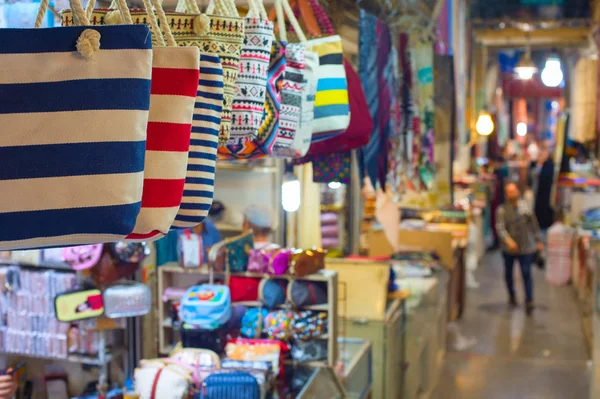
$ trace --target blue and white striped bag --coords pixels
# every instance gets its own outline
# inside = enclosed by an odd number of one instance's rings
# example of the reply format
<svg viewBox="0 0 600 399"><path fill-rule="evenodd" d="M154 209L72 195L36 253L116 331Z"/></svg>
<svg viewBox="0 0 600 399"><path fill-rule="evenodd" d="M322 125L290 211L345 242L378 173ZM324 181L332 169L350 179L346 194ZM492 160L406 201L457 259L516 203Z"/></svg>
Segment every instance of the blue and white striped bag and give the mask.
<svg viewBox="0 0 600 399"><path fill-rule="evenodd" d="M93 27L79 26L42 29L0 29L0 160L0 250L84 244L120 240L132 231L140 209L150 92L152 53L148 26L119 25ZM79 9L81 26L89 24L78 0L72 3ZM41 0L40 15L44 15L49 0Z"/></svg>
<svg viewBox="0 0 600 399"><path fill-rule="evenodd" d="M218 136L221 118L224 88L222 65L218 54L200 53L200 76L192 124L188 165L182 201L172 228L187 228L197 225L202 222L208 213L213 201L215 172L218 142Z"/></svg>

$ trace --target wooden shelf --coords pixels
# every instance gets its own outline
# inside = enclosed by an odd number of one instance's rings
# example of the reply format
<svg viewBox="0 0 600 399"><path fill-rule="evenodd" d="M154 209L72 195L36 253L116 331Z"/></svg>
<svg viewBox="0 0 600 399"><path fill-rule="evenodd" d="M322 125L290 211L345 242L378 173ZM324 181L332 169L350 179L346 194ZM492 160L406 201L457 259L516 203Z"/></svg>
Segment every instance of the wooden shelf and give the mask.
<svg viewBox="0 0 600 399"><path fill-rule="evenodd" d="M23 357L33 359L39 359L53 361L62 361L74 363L78 363L87 365L91 365L100 367L108 363L112 360L112 356L109 352L105 356L106 361L102 362L97 356L84 355L76 354L70 354L65 358L46 356L41 356L32 354L16 353L10 352L0 351L0 354L8 356Z"/></svg>
<svg viewBox="0 0 600 399"><path fill-rule="evenodd" d="M216 228L221 232L229 232L233 233L242 232L243 228L242 226L232 225L233 224L221 223L219 222L215 224Z"/></svg>

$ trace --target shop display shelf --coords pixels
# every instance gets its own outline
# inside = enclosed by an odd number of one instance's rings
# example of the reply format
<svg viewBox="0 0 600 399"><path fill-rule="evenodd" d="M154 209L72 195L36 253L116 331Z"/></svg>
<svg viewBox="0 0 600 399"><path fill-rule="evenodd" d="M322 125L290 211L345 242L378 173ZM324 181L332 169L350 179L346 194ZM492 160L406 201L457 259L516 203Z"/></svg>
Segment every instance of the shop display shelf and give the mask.
<svg viewBox="0 0 600 399"><path fill-rule="evenodd" d="M23 357L25 358L46 360L53 361L62 361L81 364L101 367L108 363L112 360L112 353L107 353L104 360L102 360L97 356L74 354L69 355L65 358L48 356L42 356L31 354L18 353L12 352L0 351L0 354L7 356Z"/></svg>

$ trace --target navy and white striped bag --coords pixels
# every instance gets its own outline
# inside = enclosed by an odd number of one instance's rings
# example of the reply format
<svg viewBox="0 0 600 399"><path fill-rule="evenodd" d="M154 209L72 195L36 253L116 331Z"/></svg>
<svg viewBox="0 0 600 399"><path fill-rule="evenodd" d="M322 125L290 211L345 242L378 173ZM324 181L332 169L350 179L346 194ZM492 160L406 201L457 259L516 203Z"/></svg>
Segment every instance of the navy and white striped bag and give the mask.
<svg viewBox="0 0 600 399"><path fill-rule="evenodd" d="M188 165L182 201L172 228L187 228L197 225L202 222L207 215L213 201L215 172L218 142L218 136L221 118L224 88L222 65L218 54L200 53L200 76L192 124Z"/></svg>
<svg viewBox="0 0 600 399"><path fill-rule="evenodd" d="M42 29L0 29L0 171L0 250L75 245L120 240L132 231L140 210L150 93L152 51L148 26L119 25L93 27L79 26ZM78 0L73 0L79 11L81 25L87 25L88 21ZM39 16L43 17L49 0L41 0Z"/></svg>

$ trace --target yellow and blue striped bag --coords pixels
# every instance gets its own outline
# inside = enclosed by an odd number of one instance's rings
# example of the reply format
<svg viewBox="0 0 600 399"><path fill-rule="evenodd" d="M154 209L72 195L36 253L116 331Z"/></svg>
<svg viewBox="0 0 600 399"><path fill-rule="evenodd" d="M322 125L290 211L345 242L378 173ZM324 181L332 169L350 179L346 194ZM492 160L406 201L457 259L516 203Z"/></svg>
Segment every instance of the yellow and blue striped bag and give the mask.
<svg viewBox="0 0 600 399"><path fill-rule="evenodd" d="M319 57L319 66L316 71L318 81L314 107L313 131L312 142L327 140L342 133L348 128L350 121L350 111L346 75L343 60L342 44L340 36L335 35L309 40L306 44L306 49L317 53Z"/></svg>
<svg viewBox="0 0 600 399"><path fill-rule="evenodd" d="M133 230L141 205L147 125L149 112L152 56L152 48L147 25L94 26L78 26L41 29L0 29L0 157L0 227L0 250L76 245L121 240ZM78 0L73 0L80 25L90 25ZM35 27L39 27L48 6L48 0L42 0Z"/></svg>

